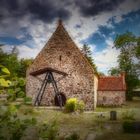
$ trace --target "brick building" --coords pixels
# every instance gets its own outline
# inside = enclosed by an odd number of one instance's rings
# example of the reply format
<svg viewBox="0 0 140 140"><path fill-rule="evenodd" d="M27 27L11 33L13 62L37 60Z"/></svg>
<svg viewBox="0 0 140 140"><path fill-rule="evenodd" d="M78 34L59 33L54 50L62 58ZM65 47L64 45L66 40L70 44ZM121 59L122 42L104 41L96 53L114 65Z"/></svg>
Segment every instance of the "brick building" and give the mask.
<svg viewBox="0 0 140 140"><path fill-rule="evenodd" d="M99 77L98 82L98 86L97 103L98 105L109 106L120 106L125 103L125 93L126 89L125 78L125 74L123 73L119 76L105 76Z"/></svg>

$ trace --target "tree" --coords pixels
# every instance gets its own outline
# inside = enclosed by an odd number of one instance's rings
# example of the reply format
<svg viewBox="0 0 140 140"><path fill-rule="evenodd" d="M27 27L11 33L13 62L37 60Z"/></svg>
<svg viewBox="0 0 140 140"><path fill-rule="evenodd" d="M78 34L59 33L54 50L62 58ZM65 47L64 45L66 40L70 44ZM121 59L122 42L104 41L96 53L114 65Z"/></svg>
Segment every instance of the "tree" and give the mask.
<svg viewBox="0 0 140 140"><path fill-rule="evenodd" d="M126 96L127 94L127 99L132 99L132 93L133 89L137 87L139 83L139 79L138 77L140 76L139 73L139 67L138 69L139 63L139 38L132 34L133 33L127 32L125 33L117 36L114 42L115 48L120 50L120 55L118 57L118 68L113 68L108 72L112 75L116 75L123 71L126 75L126 79L127 89Z"/></svg>
<svg viewBox="0 0 140 140"><path fill-rule="evenodd" d="M102 72L98 72L98 76L104 76L106 75Z"/></svg>
<svg viewBox="0 0 140 140"><path fill-rule="evenodd" d="M15 47L13 47L12 51L9 53L7 53L3 52L2 48L0 48L0 81L0 93L5 93L5 91L8 95L8 99L10 100L14 100L18 97L25 97L25 83L26 71L29 66L32 62L34 60L30 59L19 59L18 56L18 49ZM9 71L9 75L8 73ZM8 80L7 78L8 76ZM6 88L7 87L9 88Z"/></svg>
<svg viewBox="0 0 140 140"><path fill-rule="evenodd" d="M33 60L34 59L22 59L21 58L20 63L19 76L22 77L26 77L26 71L28 67L32 64Z"/></svg>
<svg viewBox="0 0 140 140"><path fill-rule="evenodd" d="M15 45L12 49L11 54L15 55L14 54L17 56L18 56L19 52L18 48L16 46Z"/></svg>
<svg viewBox="0 0 140 140"><path fill-rule="evenodd" d="M120 74L122 72L118 69L120 68L114 67L113 67L108 71L109 75L116 76Z"/></svg>
<svg viewBox="0 0 140 140"><path fill-rule="evenodd" d="M90 49L91 48L87 46L89 45L84 44L81 50L81 51L87 59L90 64L96 73L98 73L97 70L97 66L96 66L92 57L92 53Z"/></svg>
<svg viewBox="0 0 140 140"><path fill-rule="evenodd" d="M6 79L6 78L10 76L10 74L9 70L5 67L1 65L0 66L0 92L1 94L1 89L5 87L9 87L11 83L10 81Z"/></svg>
<svg viewBox="0 0 140 140"><path fill-rule="evenodd" d="M137 72L140 76L140 37L138 37L137 40L137 47L135 49L135 54L138 61L137 65L136 63Z"/></svg>
<svg viewBox="0 0 140 140"><path fill-rule="evenodd" d="M2 66L4 62L8 55L7 53L4 53L2 47L5 45L0 44L0 63Z"/></svg>
<svg viewBox="0 0 140 140"><path fill-rule="evenodd" d="M4 66L9 69L9 70L11 73L10 78L9 76L10 80L15 79L15 77L21 77L25 78L26 76L26 71L29 66L33 61L32 59L19 59L18 56L19 53L17 52L19 52L17 47L14 46L11 52L9 53L7 53L3 52L2 48L0 48L0 64Z"/></svg>

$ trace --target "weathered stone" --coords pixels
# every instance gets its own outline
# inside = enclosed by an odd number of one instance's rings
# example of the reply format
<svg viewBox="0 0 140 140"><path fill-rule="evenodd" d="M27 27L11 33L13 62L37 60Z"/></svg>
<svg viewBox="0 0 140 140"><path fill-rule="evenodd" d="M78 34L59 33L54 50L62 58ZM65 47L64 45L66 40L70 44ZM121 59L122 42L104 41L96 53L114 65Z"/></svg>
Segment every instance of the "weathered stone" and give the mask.
<svg viewBox="0 0 140 140"><path fill-rule="evenodd" d="M125 96L126 88L125 77L125 73L123 72L122 71L121 75L115 76L100 76L98 79L98 92L97 101L98 105L109 106L120 106L124 104L125 102Z"/></svg>
<svg viewBox="0 0 140 140"><path fill-rule="evenodd" d="M81 52L72 40L65 29L64 28L62 24L59 24L56 30L48 42L44 47L42 50L35 59L33 63L29 68L27 72L27 80L26 89L27 95L33 98L33 102L34 102L37 95L41 86L42 81L44 77L44 74L36 77L30 75L31 72L36 71L43 68L49 67L57 70L62 71L68 74L68 76L64 77L60 75L56 74L54 74L55 79L56 79L59 91L63 93L66 97L67 99L70 98L75 97L79 99L79 100L83 100L86 104L86 109L90 109L90 110L94 108L94 72L92 68L87 60L82 54ZM41 105L45 105L50 106L54 105L54 91L51 84L47 86L47 87L41 103Z"/></svg>
<svg viewBox="0 0 140 140"><path fill-rule="evenodd" d="M35 77L29 74L32 72L37 71L44 68L50 68L67 73L69 75L64 76L54 73L54 78L56 79L59 92L63 93L66 99L74 97L84 101L86 105L86 109L89 110L96 108L96 105L111 106L120 106L125 103L125 93L126 89L125 78L125 73L122 73L121 76L112 76L108 77L108 76L99 77L94 73L93 69L87 60L72 40L65 29L61 23L57 28L50 39L35 59L33 63L27 71L27 79L26 90L27 96L32 97L34 103L41 86L43 80L45 76L45 74L40 75ZM54 90L51 84L49 84L46 89L40 105L51 106L55 105L55 97Z"/></svg>
<svg viewBox="0 0 140 140"><path fill-rule="evenodd" d="M101 107L101 105L106 106L120 106L124 104L125 102L125 91L98 91L97 101L98 100L97 102L99 106L100 105Z"/></svg>

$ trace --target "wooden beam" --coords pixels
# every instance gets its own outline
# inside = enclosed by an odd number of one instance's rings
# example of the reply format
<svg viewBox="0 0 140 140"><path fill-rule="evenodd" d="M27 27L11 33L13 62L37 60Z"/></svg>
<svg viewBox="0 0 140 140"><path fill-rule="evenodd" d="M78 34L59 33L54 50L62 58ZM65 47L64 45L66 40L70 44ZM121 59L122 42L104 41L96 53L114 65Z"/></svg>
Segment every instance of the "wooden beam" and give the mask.
<svg viewBox="0 0 140 140"><path fill-rule="evenodd" d="M43 74L47 72L52 72L66 76L69 74L66 73L61 71L48 67L46 68L44 68L30 73L30 75L35 76Z"/></svg>

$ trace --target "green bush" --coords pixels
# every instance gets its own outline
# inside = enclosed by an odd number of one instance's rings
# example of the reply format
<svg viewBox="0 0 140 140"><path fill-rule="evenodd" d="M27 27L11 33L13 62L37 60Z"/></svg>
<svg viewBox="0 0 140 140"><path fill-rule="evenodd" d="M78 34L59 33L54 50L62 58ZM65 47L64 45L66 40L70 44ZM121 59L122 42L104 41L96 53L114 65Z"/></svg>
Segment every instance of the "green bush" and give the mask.
<svg viewBox="0 0 140 140"><path fill-rule="evenodd" d="M74 133L69 136L66 138L64 139L67 140L79 140L80 138L78 134L74 132Z"/></svg>
<svg viewBox="0 0 140 140"><path fill-rule="evenodd" d="M26 119L22 120L18 117L17 113L18 109L16 106L12 105L11 105L7 107L0 107L1 112L0 113L0 139L5 140L20 140L23 136L26 129L31 126L35 126L37 122L35 118L30 119Z"/></svg>
<svg viewBox="0 0 140 140"><path fill-rule="evenodd" d="M24 104L29 105L33 104L32 103L32 98L28 97L24 97Z"/></svg>
<svg viewBox="0 0 140 140"><path fill-rule="evenodd" d="M66 101L65 110L68 112L73 112L78 111L83 112L84 111L85 105L83 101L79 101L75 98L71 98Z"/></svg>
<svg viewBox="0 0 140 140"><path fill-rule="evenodd" d="M42 124L38 123L36 119L37 118L24 119L19 117L17 112L19 111L17 107L13 105L11 105L7 107L0 106L0 140L20 140L20 139L28 137L29 133L28 134L26 130L31 129L29 128L34 128L36 132L37 138L37 139L48 140L56 140L58 137L58 128L56 122L57 121L51 122L53 123Z"/></svg>
<svg viewBox="0 0 140 140"><path fill-rule="evenodd" d="M66 111L71 112L72 112L76 111L77 107L77 104L78 102L76 98L71 98L67 100L66 103L65 107Z"/></svg>
<svg viewBox="0 0 140 140"><path fill-rule="evenodd" d="M133 125L133 123L129 121L125 121L124 123L123 121L123 131L126 133L134 133L135 131Z"/></svg>
<svg viewBox="0 0 140 140"><path fill-rule="evenodd" d="M34 110L32 106L27 106L21 105L19 112L25 115L33 115L34 114Z"/></svg>
<svg viewBox="0 0 140 140"><path fill-rule="evenodd" d="M128 101L132 101L133 100L133 96L134 96L132 91L127 91L126 94L126 100Z"/></svg>
<svg viewBox="0 0 140 140"><path fill-rule="evenodd" d="M55 121L50 124L43 124L40 129L39 132L39 137L43 139L44 140L56 140L56 139L58 135L58 127L56 121Z"/></svg>
<svg viewBox="0 0 140 140"><path fill-rule="evenodd" d="M85 105L83 101L78 101L77 106L77 110L81 112L83 112L85 108Z"/></svg>
<svg viewBox="0 0 140 140"><path fill-rule="evenodd" d="M122 119L125 120L135 120L134 115L136 114L132 111L126 111L122 113Z"/></svg>
<svg viewBox="0 0 140 140"><path fill-rule="evenodd" d="M8 96L8 100L11 101L15 101L17 97L18 98L24 98L25 96L25 79L24 78L20 78L16 77L12 79L12 82L10 86L7 90Z"/></svg>
<svg viewBox="0 0 140 140"><path fill-rule="evenodd" d="M11 83L12 82L6 79L6 78L10 76L10 73L8 69L2 65L0 65L0 89L1 89L5 87L9 87Z"/></svg>

